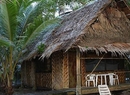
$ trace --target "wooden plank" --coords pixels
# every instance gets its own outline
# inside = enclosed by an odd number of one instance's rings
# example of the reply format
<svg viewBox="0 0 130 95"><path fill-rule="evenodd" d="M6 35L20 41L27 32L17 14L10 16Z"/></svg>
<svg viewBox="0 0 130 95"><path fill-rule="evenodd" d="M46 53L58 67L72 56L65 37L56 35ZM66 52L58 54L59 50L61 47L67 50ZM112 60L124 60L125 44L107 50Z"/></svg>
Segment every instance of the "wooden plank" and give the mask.
<svg viewBox="0 0 130 95"><path fill-rule="evenodd" d="M101 59L101 57L85 57L83 58L79 58L82 59ZM109 60L114 59L120 59L118 60L123 59L127 59L125 58L102 58L105 59L111 59Z"/></svg>
<svg viewBox="0 0 130 95"><path fill-rule="evenodd" d="M77 80L76 76L77 78L76 73L76 51L70 51L68 52L68 56L69 70L69 88L75 88L76 86L76 78Z"/></svg>
<svg viewBox="0 0 130 95"><path fill-rule="evenodd" d="M108 86L111 92L112 91L117 91L130 89L130 84L119 84L121 85ZM82 87L82 94L89 94L98 93L98 88L97 87L93 87L85 88L87 87Z"/></svg>
<svg viewBox="0 0 130 95"><path fill-rule="evenodd" d="M54 94L55 95L60 94L60 95L64 93L67 93L64 95L75 95L76 93L76 89L74 88L70 88L66 89L62 89L58 90L46 91L40 92L40 94L43 93L43 95L50 95ZM114 91L125 90L130 89L130 84L119 84L121 85L109 86L108 86L111 92ZM100 93L98 91L98 87L82 87L81 91L82 89L82 95L86 94L84 95L88 94L87 95L96 93Z"/></svg>
<svg viewBox="0 0 130 95"><path fill-rule="evenodd" d="M82 86L86 86L85 83L86 82L85 78L86 74L86 70L85 61L83 60L81 60L81 67L82 79Z"/></svg>
<svg viewBox="0 0 130 95"><path fill-rule="evenodd" d="M81 72L80 59L80 52L78 48L76 51L76 68L77 80L76 93L76 95L82 95L81 90Z"/></svg>

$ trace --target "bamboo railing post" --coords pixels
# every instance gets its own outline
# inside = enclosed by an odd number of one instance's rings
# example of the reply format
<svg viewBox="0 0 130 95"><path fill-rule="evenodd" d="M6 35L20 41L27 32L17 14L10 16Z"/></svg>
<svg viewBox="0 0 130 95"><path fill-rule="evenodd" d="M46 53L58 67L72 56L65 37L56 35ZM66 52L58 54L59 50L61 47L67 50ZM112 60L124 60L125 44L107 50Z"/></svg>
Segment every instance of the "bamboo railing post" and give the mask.
<svg viewBox="0 0 130 95"><path fill-rule="evenodd" d="M77 78L76 91L76 95L82 95L81 88L81 72L80 59L80 53L79 49L76 49L76 72Z"/></svg>

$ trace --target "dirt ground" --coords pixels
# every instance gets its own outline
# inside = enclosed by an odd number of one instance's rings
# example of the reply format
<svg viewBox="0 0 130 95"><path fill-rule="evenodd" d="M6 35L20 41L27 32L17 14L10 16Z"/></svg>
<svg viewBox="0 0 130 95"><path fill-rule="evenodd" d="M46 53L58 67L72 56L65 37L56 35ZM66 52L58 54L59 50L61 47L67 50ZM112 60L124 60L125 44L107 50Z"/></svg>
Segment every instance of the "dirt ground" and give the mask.
<svg viewBox="0 0 130 95"><path fill-rule="evenodd" d="M31 89L15 89L15 91L13 95L66 95L66 93L62 91L50 90L52 91L47 91L43 90L45 91L41 90L35 91ZM4 95L1 91L0 94L0 95Z"/></svg>
<svg viewBox="0 0 130 95"><path fill-rule="evenodd" d="M35 91L28 89L16 89L13 95L68 95L66 93L61 91L62 92L58 91ZM130 95L130 90L125 90L127 91L120 91L112 92L111 91L112 95ZM91 95L100 95L98 94L88 94ZM0 94L0 95L4 95L1 91Z"/></svg>

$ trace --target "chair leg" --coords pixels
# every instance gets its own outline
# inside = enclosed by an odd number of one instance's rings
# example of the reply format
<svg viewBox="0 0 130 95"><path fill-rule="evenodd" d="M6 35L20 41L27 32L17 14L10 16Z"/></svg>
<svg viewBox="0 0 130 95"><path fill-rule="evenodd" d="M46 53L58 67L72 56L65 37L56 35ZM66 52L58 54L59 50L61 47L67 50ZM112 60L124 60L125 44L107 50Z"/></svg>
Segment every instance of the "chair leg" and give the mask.
<svg viewBox="0 0 130 95"><path fill-rule="evenodd" d="M117 85L119 85L119 79L117 79Z"/></svg>
<svg viewBox="0 0 130 95"><path fill-rule="evenodd" d="M95 88L95 82L93 80L93 84Z"/></svg>
<svg viewBox="0 0 130 95"><path fill-rule="evenodd" d="M90 87L90 81L88 81L88 87Z"/></svg>
<svg viewBox="0 0 130 95"><path fill-rule="evenodd" d="M88 85L86 80L86 82L86 88Z"/></svg>
<svg viewBox="0 0 130 95"><path fill-rule="evenodd" d="M93 86L95 87L96 86L95 81L90 81L86 81L86 87L90 87L91 83L92 82L93 82Z"/></svg>
<svg viewBox="0 0 130 95"><path fill-rule="evenodd" d="M116 83L115 78L113 81L113 85L117 84Z"/></svg>
<svg viewBox="0 0 130 95"><path fill-rule="evenodd" d="M114 85L119 85L119 79L116 79L112 82L114 82Z"/></svg>

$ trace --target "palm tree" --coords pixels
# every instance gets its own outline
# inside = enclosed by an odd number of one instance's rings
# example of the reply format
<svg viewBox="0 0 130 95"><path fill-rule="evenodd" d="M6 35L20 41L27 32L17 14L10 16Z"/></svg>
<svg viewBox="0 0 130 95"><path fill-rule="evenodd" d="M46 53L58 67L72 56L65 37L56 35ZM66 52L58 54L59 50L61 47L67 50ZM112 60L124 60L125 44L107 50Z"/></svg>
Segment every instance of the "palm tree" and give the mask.
<svg viewBox="0 0 130 95"><path fill-rule="evenodd" d="M0 50L1 48L0 55L0 76L5 86L6 92L7 95L12 95L13 92L12 83L14 76L14 71L16 66L18 62L20 57L22 56L23 52L27 45L31 44L38 34L44 30L48 25L57 23L57 19L53 19L56 17L49 16L50 18L49 17L48 19L48 15L52 15L53 12L48 12L48 10L43 10L42 4L45 4L41 1L35 0L8 0L10 1L1 2L0 5ZM44 11L44 15L43 13ZM50 13L52 14L49 14Z"/></svg>
<svg viewBox="0 0 130 95"><path fill-rule="evenodd" d="M58 10L56 9L60 10L60 5L67 4L74 0L1 0L0 5L0 51L0 80L4 83L7 95L12 95L13 91L12 84L12 82L14 78L14 72L19 60L23 54L24 53L26 52L26 47L30 45L41 32L45 32L43 31L50 25L58 23L59 21L55 16L55 12ZM79 0L76 1L79 1L80 3L84 3ZM82 0L84 1L86 0Z"/></svg>

